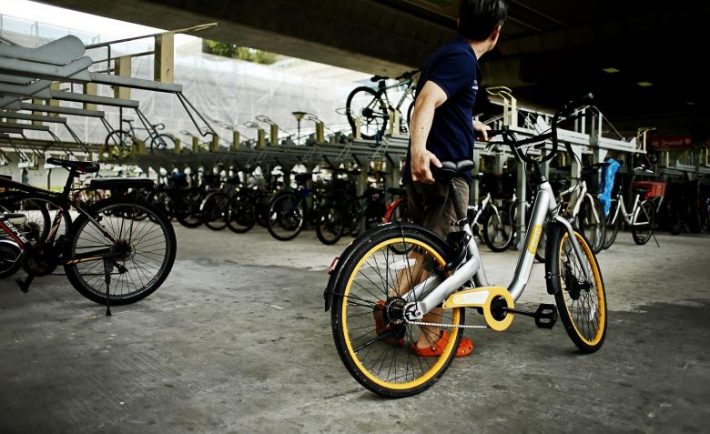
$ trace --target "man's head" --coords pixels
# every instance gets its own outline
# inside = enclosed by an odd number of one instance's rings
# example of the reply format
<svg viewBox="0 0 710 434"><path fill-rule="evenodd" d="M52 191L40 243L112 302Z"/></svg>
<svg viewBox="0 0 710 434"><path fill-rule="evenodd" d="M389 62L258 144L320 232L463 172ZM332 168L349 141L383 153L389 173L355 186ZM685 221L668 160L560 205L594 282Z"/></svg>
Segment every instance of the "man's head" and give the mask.
<svg viewBox="0 0 710 434"><path fill-rule="evenodd" d="M459 18L458 33L469 40L476 42L482 42L486 41L490 43L489 51L495 46L499 35L501 27L507 17L508 8L505 0L461 0L459 12Z"/></svg>

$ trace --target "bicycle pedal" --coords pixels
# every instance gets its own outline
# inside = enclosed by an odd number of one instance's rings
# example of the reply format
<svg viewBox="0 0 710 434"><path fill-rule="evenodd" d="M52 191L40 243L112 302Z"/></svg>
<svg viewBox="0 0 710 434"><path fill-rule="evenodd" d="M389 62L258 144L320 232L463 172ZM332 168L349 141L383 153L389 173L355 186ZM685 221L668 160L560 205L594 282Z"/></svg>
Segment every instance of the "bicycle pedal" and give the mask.
<svg viewBox="0 0 710 434"><path fill-rule="evenodd" d="M553 328L557 320L558 314L556 306L551 304L540 304L540 305L534 314L535 323L538 328L545 328L549 329Z"/></svg>

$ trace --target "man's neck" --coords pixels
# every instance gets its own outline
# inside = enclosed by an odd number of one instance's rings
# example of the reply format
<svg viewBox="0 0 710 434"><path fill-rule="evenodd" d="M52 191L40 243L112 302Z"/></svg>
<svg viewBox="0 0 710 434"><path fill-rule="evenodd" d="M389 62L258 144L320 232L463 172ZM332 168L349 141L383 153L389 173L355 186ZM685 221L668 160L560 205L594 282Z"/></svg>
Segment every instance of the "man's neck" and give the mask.
<svg viewBox="0 0 710 434"><path fill-rule="evenodd" d="M483 55L489 51L489 45L487 41L471 41L469 40L468 42L475 54L477 59L480 59Z"/></svg>

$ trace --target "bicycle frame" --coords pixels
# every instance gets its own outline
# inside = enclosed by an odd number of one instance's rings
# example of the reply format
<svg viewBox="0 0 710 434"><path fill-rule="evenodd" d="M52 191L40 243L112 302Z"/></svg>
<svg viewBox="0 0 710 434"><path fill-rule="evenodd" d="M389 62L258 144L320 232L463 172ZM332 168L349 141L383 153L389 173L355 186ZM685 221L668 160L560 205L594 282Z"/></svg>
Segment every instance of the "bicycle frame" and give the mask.
<svg viewBox="0 0 710 434"><path fill-rule="evenodd" d="M71 203L69 195L74 177L70 173L62 193L55 193L8 180L0 179L0 186L10 189L17 190L6 194L6 200L11 201L24 198L33 199L41 199L56 206L57 210L52 225L45 241L54 242L65 215L69 214L69 209L73 208L81 214L85 215L92 224L111 242L116 242L115 238L89 213L80 206ZM3 217L0 221L0 229L8 234L24 251L28 241L15 226ZM73 264L101 259L105 256L110 254L110 249L102 249L80 254L73 258L67 258L64 263Z"/></svg>
<svg viewBox="0 0 710 434"><path fill-rule="evenodd" d="M411 314L410 320L420 320L435 307L439 305L452 293L472 280L476 287L488 287L489 283L481 260L477 245L474 240L470 226L465 219L462 229L472 237L467 246L467 260L462 263L452 275L442 281L439 273L434 273L403 296L407 303L415 303L416 309ZM521 252L512 281L506 290L515 301L521 296L530 277L540 237L546 218L562 224L568 234L571 241L576 259L581 263L584 256L582 249L574 235L574 230L569 222L558 214L558 204L553 191L548 181L544 180L539 186L534 203L532 214L526 235L525 244L526 248ZM586 267L582 267L587 279L592 279ZM415 302L422 294L426 294L422 300Z"/></svg>
<svg viewBox="0 0 710 434"><path fill-rule="evenodd" d="M642 209L641 205L642 201L639 194L635 195L634 203L631 209L630 214L626 209L622 194L618 192L616 200L619 205L616 208L615 214L611 221L611 225L615 224L620 212L626 224L631 226L638 225L644 225L648 223L643 223L639 224L633 223L636 221L637 215ZM656 208L659 209L663 199L661 198Z"/></svg>
<svg viewBox="0 0 710 434"><path fill-rule="evenodd" d="M401 112L401 108L404 102L409 95L413 93L416 87L416 83L414 80L410 80L406 88L403 92L396 105L393 106L387 92L389 90L401 86L404 82L399 82L390 86L386 86L383 80L379 86L378 96L383 96L389 107Z"/></svg>

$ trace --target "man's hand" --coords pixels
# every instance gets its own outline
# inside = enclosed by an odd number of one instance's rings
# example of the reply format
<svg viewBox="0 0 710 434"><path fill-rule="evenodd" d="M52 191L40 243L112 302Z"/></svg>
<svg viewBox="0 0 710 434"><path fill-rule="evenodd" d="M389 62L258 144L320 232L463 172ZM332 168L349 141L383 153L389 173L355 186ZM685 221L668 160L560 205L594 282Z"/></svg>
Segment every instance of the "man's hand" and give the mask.
<svg viewBox="0 0 710 434"><path fill-rule="evenodd" d="M487 131L492 129L491 128L491 127L479 121L476 120L473 122L474 130L479 132L481 134L483 141L488 141L488 135Z"/></svg>
<svg viewBox="0 0 710 434"><path fill-rule="evenodd" d="M423 152L417 153L412 152L411 159L412 168L411 166L412 181L417 182L421 182L427 184L433 184L435 181L431 171L431 164L437 167L441 167L441 163L437 157L434 154L427 150L423 150Z"/></svg>

